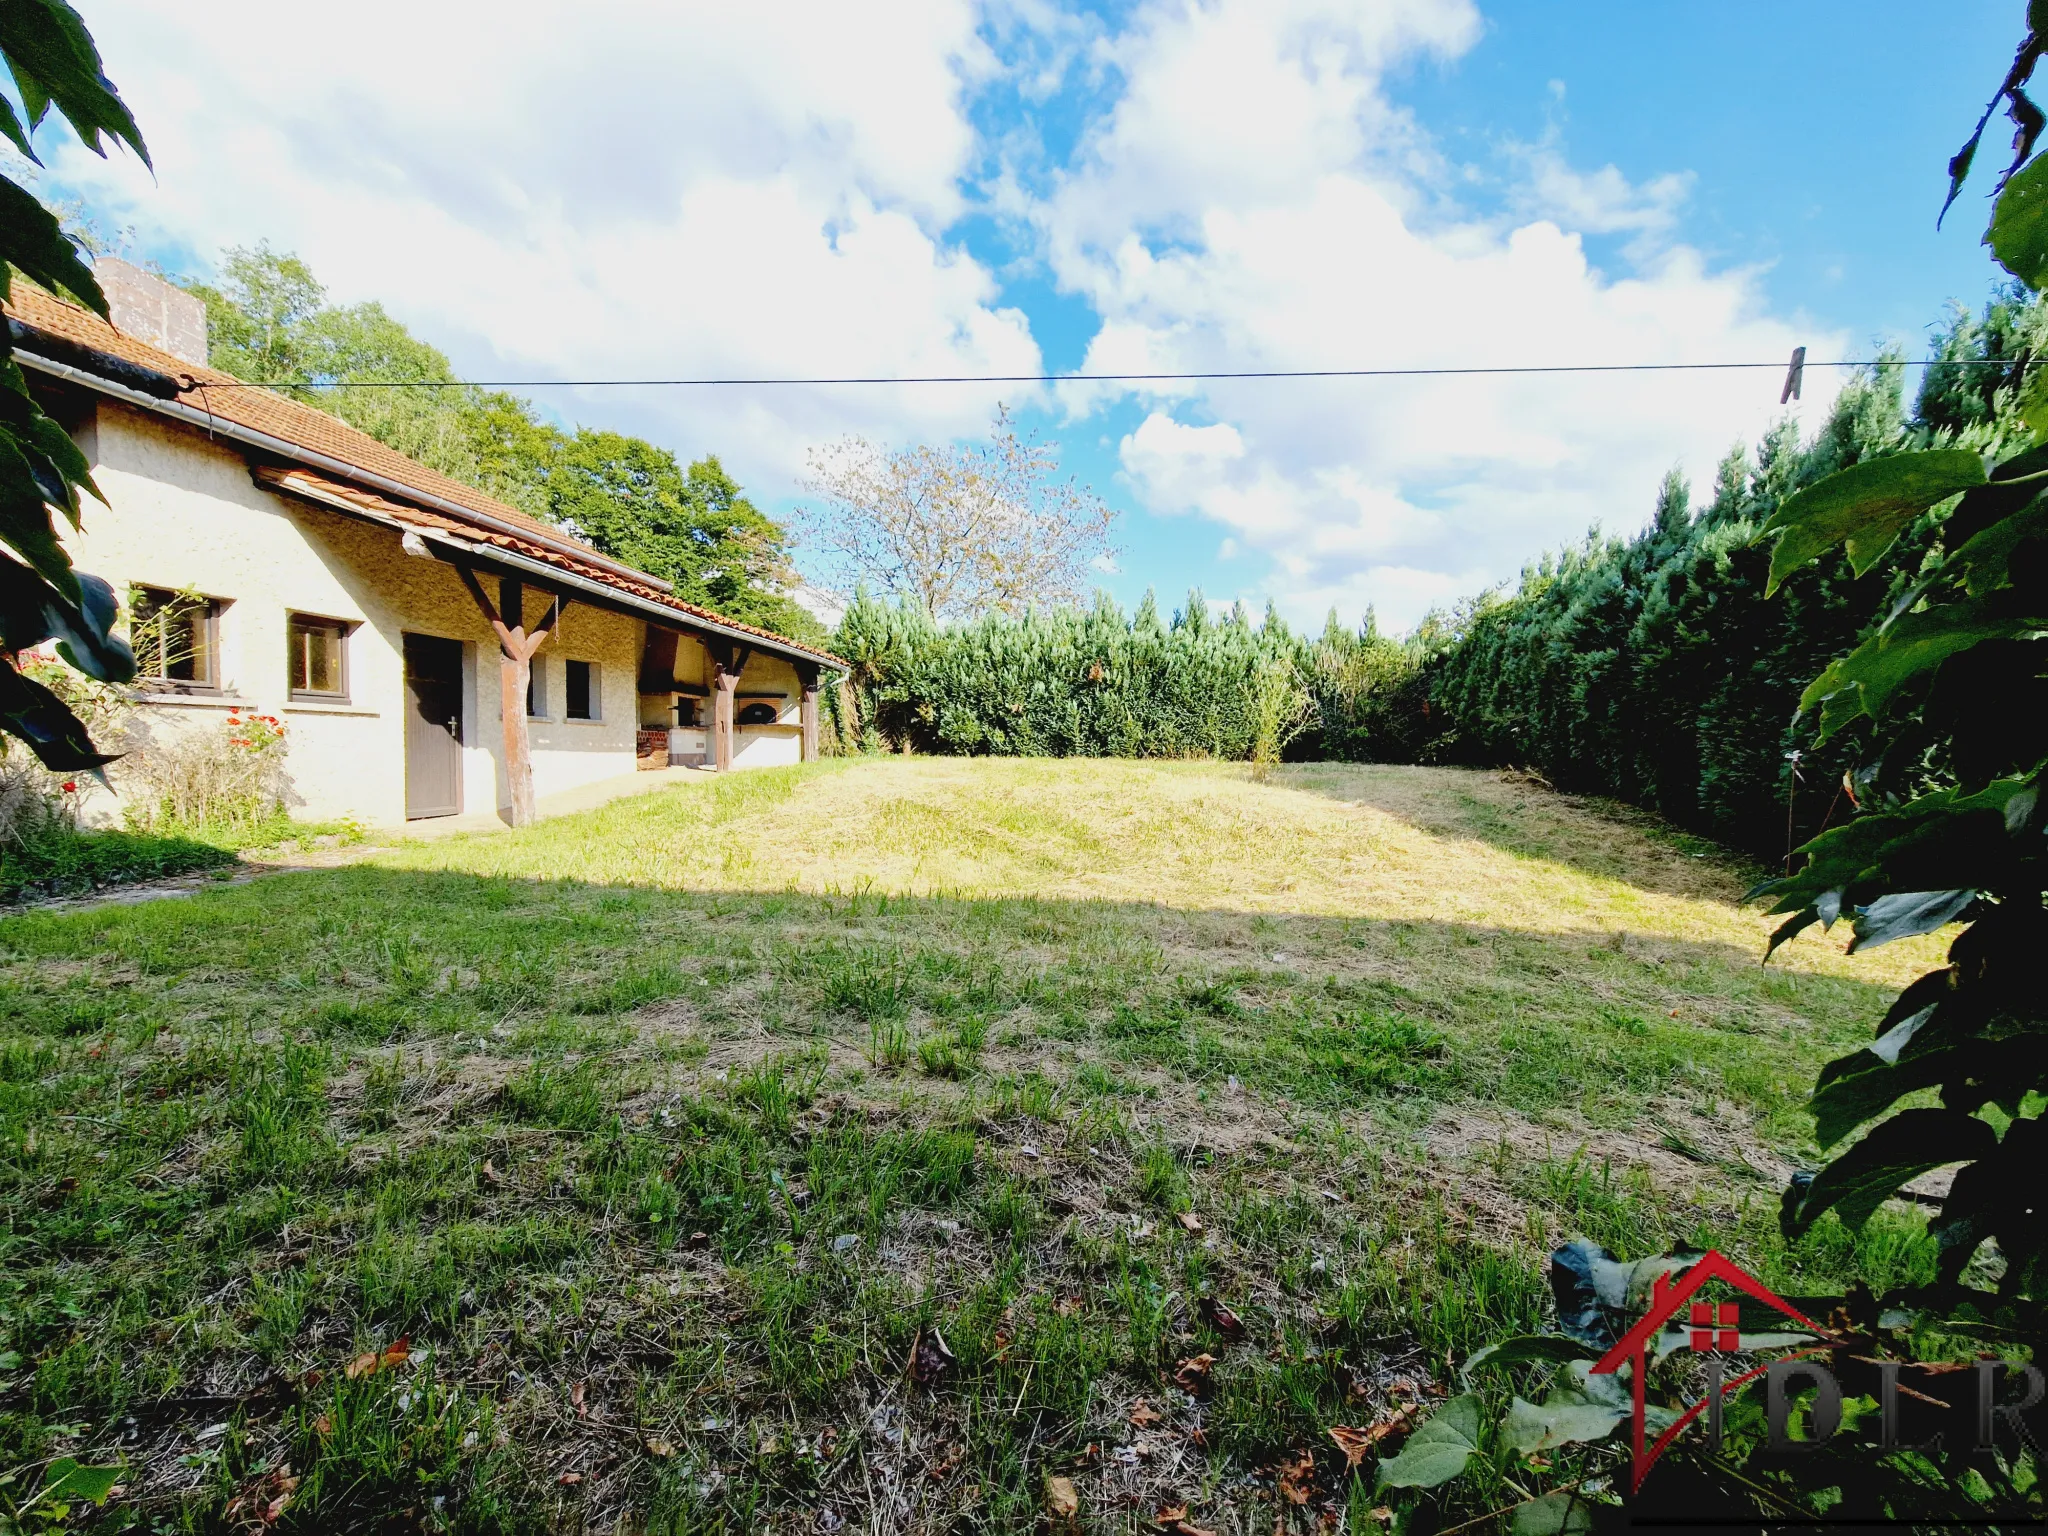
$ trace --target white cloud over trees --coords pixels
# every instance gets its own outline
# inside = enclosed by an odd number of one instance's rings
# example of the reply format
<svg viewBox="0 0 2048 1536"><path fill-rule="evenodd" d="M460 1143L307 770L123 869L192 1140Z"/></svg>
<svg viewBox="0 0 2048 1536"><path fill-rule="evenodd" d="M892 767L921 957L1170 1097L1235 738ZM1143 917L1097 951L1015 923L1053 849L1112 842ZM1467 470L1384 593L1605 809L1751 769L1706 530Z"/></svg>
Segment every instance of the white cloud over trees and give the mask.
<svg viewBox="0 0 2048 1536"><path fill-rule="evenodd" d="M1766 312L1754 273L1717 268L1683 242L1684 168L1635 184L1613 167L1575 167L1561 142L1501 147L1486 204L1387 86L1390 71L1460 57L1483 36L1484 17L1466 0L1149 0L1111 27L1035 0L477 7L367 0L341 13L222 0L199 8L97 0L87 17L151 141L160 174L60 154L54 175L156 246L201 258L261 238L304 255L339 299L377 298L476 377L1037 373L1041 344L1005 284L1027 273L1085 300L1099 320L1086 366L1113 371L1760 359L1845 343ZM1673 462L1699 471L1776 411L1776 380L1757 373L1063 387L1056 404L1077 436L1141 411L1119 448L1125 491L1146 511L1207 522L1253 599L1270 594L1301 618L1373 602L1392 623L1495 579L1596 519L1633 523ZM982 433L998 399L1030 403L1017 386L544 396L569 413L719 453L766 496L793 488L809 446L850 432L897 444ZM1606 271L1588 258L1585 235L1623 241Z"/></svg>

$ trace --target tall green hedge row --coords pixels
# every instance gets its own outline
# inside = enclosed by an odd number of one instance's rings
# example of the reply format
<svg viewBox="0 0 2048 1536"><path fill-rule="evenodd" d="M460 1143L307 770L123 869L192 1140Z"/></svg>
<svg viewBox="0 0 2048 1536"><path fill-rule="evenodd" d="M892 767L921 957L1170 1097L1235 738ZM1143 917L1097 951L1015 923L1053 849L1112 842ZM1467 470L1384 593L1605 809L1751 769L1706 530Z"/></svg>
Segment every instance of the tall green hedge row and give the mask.
<svg viewBox="0 0 2048 1536"><path fill-rule="evenodd" d="M1432 666L1428 689L1441 731L1427 748L1433 760L1527 766L1565 789L1619 797L1770 858L1848 814L1860 789L1842 778L1868 745L1849 731L1816 748L1814 720L1795 716L1805 683L1875 626L1939 547L1946 506L1918 520L1883 562L1858 579L1838 551L1802 570L1765 602L1769 550L1750 543L1758 527L1791 492L1863 459L1943 443L1991 451L2027 437L2014 404L2015 386L2044 326L2041 307L2017 291L1996 298L1979 317L1953 311L1934 337L1938 366L1925 369L1910 414L1903 407L1906 368L1889 364L1848 382L1817 435L1803 444L1792 421L1780 422L1750 453L1737 448L1720 464L1712 499L1696 511L1683 479L1667 476L1648 527L1628 541L1595 537L1526 569L1514 595L1482 604Z"/></svg>
<svg viewBox="0 0 2048 1536"><path fill-rule="evenodd" d="M858 597L837 629L833 647L854 665L846 686L827 700L840 750L894 750L981 755L1266 758L1316 756L1411 760L1419 747L1409 723L1427 718L1414 695L1420 678L1411 647L1379 635L1370 619L1359 632L1331 626L1314 641L1294 634L1271 609L1257 624L1241 608L1221 617L1194 591L1183 608L1166 620L1150 594L1129 617L1104 595L1091 610L1058 609L942 627L916 606Z"/></svg>
<svg viewBox="0 0 2048 1536"><path fill-rule="evenodd" d="M1788 419L1724 459L1704 507L1675 472L1663 481L1649 525L1630 540L1597 535L1529 566L1512 595L1488 594L1396 641L1366 625L1297 636L1274 613L1214 615L1198 591L1168 620L1150 596L1128 617L1104 596L1092 610L1057 610L942 627L916 608L859 597L833 639L854 672L829 704L838 749L1000 755L1303 758L1525 766L1568 790L1619 797L1762 855L1774 856L1850 810L1842 776L1864 744L1846 732L1821 749L1795 707L1806 681L1870 630L1940 545L1944 508L1920 520L1877 568L1856 579L1838 553L1816 562L1764 601L1769 553L1750 544L1756 530L1791 492L1863 459L1943 442L1993 452L2027 433L2014 405L2016 387L2048 324L2042 306L2015 288L1973 315L1955 308L1935 331L1933 356L1906 411L1907 368L1893 360L1849 381L1810 441Z"/></svg>

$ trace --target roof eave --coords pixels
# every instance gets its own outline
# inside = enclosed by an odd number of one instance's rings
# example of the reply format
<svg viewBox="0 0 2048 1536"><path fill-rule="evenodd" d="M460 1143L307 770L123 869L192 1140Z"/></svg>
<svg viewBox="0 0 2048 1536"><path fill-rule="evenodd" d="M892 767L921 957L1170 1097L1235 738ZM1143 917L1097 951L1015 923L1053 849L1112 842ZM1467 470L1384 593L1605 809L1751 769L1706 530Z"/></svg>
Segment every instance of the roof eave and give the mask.
<svg viewBox="0 0 2048 1536"><path fill-rule="evenodd" d="M476 524L502 535L550 547L533 533L295 443L120 382L86 368L23 350L18 343L13 354L18 363L150 412L321 471L403 501L413 501L455 521ZM844 671L849 664L830 653L677 610L616 587L489 544L473 544L442 534L447 544L467 550L466 557L498 563L596 595L680 631L712 634L757 651L766 651ZM563 554L665 592L670 584L589 550L564 547ZM341 507L346 512L435 541L435 533L354 507Z"/></svg>

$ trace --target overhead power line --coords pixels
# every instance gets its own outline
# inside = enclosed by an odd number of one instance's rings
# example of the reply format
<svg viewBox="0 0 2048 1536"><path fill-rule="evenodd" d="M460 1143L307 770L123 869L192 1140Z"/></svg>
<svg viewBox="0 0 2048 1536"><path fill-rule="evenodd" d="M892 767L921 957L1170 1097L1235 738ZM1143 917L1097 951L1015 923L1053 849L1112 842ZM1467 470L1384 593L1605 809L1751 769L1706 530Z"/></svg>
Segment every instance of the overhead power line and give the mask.
<svg viewBox="0 0 2048 1536"><path fill-rule="evenodd" d="M1223 370L1188 372L799 376L553 379L541 378L486 381L366 381L290 380L265 383L192 381L187 390L240 388L476 388L480 389L547 388L683 388L1002 384L1160 383L1308 379L1399 378L1766 370L1784 372L1786 362L1770 361L1301 369ZM1803 360L1804 368L1937 367L2029 367L2039 359L1932 359Z"/></svg>

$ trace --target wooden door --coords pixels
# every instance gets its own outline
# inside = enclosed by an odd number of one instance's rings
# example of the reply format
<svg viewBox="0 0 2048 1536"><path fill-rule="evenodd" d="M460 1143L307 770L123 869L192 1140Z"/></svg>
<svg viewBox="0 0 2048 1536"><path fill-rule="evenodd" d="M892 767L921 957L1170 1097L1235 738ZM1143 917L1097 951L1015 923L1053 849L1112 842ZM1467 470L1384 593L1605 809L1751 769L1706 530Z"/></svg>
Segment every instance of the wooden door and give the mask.
<svg viewBox="0 0 2048 1536"><path fill-rule="evenodd" d="M408 819L450 815L461 812L463 668L463 647L459 641L405 633L403 640L407 703L405 744L406 758L406 814Z"/></svg>

